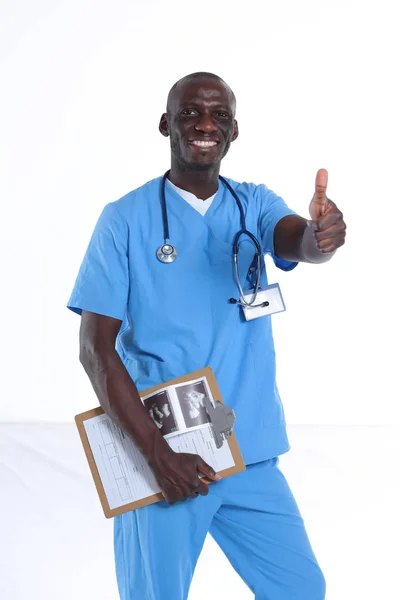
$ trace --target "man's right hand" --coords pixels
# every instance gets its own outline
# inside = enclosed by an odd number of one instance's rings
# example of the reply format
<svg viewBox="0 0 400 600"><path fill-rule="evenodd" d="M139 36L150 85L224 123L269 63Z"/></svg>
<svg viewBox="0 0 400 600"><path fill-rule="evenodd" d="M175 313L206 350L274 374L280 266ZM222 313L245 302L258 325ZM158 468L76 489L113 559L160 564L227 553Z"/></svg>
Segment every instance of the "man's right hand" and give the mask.
<svg viewBox="0 0 400 600"><path fill-rule="evenodd" d="M208 485L199 479L199 474L210 480L217 481L222 478L198 455L186 453L176 453L171 450L165 453L150 465L152 469L157 481L160 486L165 499L170 504L186 500L189 498L195 498L199 495L206 496L208 493Z"/></svg>

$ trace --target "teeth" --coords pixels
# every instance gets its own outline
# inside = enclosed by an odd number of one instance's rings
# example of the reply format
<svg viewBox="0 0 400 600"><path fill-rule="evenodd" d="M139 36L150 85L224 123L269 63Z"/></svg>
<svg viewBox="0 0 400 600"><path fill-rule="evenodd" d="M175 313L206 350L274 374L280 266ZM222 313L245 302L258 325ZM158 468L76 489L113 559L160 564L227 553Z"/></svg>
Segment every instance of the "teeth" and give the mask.
<svg viewBox="0 0 400 600"><path fill-rule="evenodd" d="M194 145L202 147L209 147L214 146L218 143L214 141L200 141L196 140L192 142L193 144Z"/></svg>

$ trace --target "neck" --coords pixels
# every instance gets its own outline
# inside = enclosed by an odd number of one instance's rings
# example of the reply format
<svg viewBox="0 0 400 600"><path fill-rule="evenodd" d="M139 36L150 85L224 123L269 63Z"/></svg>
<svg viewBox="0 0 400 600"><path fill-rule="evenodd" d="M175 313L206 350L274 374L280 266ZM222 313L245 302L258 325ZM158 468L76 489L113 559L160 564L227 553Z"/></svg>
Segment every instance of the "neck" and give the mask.
<svg viewBox="0 0 400 600"><path fill-rule="evenodd" d="M210 197L216 193L218 189L218 181L220 165L219 164L207 169L201 170L192 170L186 166L185 167L177 164L172 164L170 173L168 178L173 184L182 189L192 193L198 198L204 200Z"/></svg>

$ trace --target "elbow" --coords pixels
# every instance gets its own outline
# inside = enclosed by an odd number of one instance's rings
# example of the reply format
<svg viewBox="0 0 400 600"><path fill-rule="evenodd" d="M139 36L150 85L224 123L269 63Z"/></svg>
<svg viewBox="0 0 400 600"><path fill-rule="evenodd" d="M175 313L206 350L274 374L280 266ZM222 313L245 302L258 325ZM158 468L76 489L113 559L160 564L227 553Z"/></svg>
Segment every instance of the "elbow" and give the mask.
<svg viewBox="0 0 400 600"><path fill-rule="evenodd" d="M83 313L79 335L79 360L85 370L89 374L94 374L99 371L103 371L110 361L115 351L115 344L117 333L114 319L111 319L111 323L104 317L89 313Z"/></svg>
<svg viewBox="0 0 400 600"><path fill-rule="evenodd" d="M115 351L115 349L103 344L94 344L90 340L80 341L79 360L85 371L89 376L91 378L105 371L109 367L112 362L112 356Z"/></svg>
<svg viewBox="0 0 400 600"><path fill-rule="evenodd" d="M92 361L93 351L89 350L86 344L80 344L79 353L79 361L83 367L86 372L88 372L90 365Z"/></svg>
<svg viewBox="0 0 400 600"><path fill-rule="evenodd" d="M79 356L79 360L84 369L88 374L93 371L100 361L99 350L91 337L80 335Z"/></svg>

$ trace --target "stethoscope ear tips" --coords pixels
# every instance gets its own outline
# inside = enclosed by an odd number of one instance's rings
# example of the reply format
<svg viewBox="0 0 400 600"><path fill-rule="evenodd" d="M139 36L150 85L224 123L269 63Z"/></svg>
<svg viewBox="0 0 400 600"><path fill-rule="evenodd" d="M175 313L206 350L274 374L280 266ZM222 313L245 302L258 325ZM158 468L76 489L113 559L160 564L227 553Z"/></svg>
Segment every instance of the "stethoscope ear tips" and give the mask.
<svg viewBox="0 0 400 600"><path fill-rule="evenodd" d="M230 304L237 304L238 302L236 299L232 298L230 298L229 301Z"/></svg>

